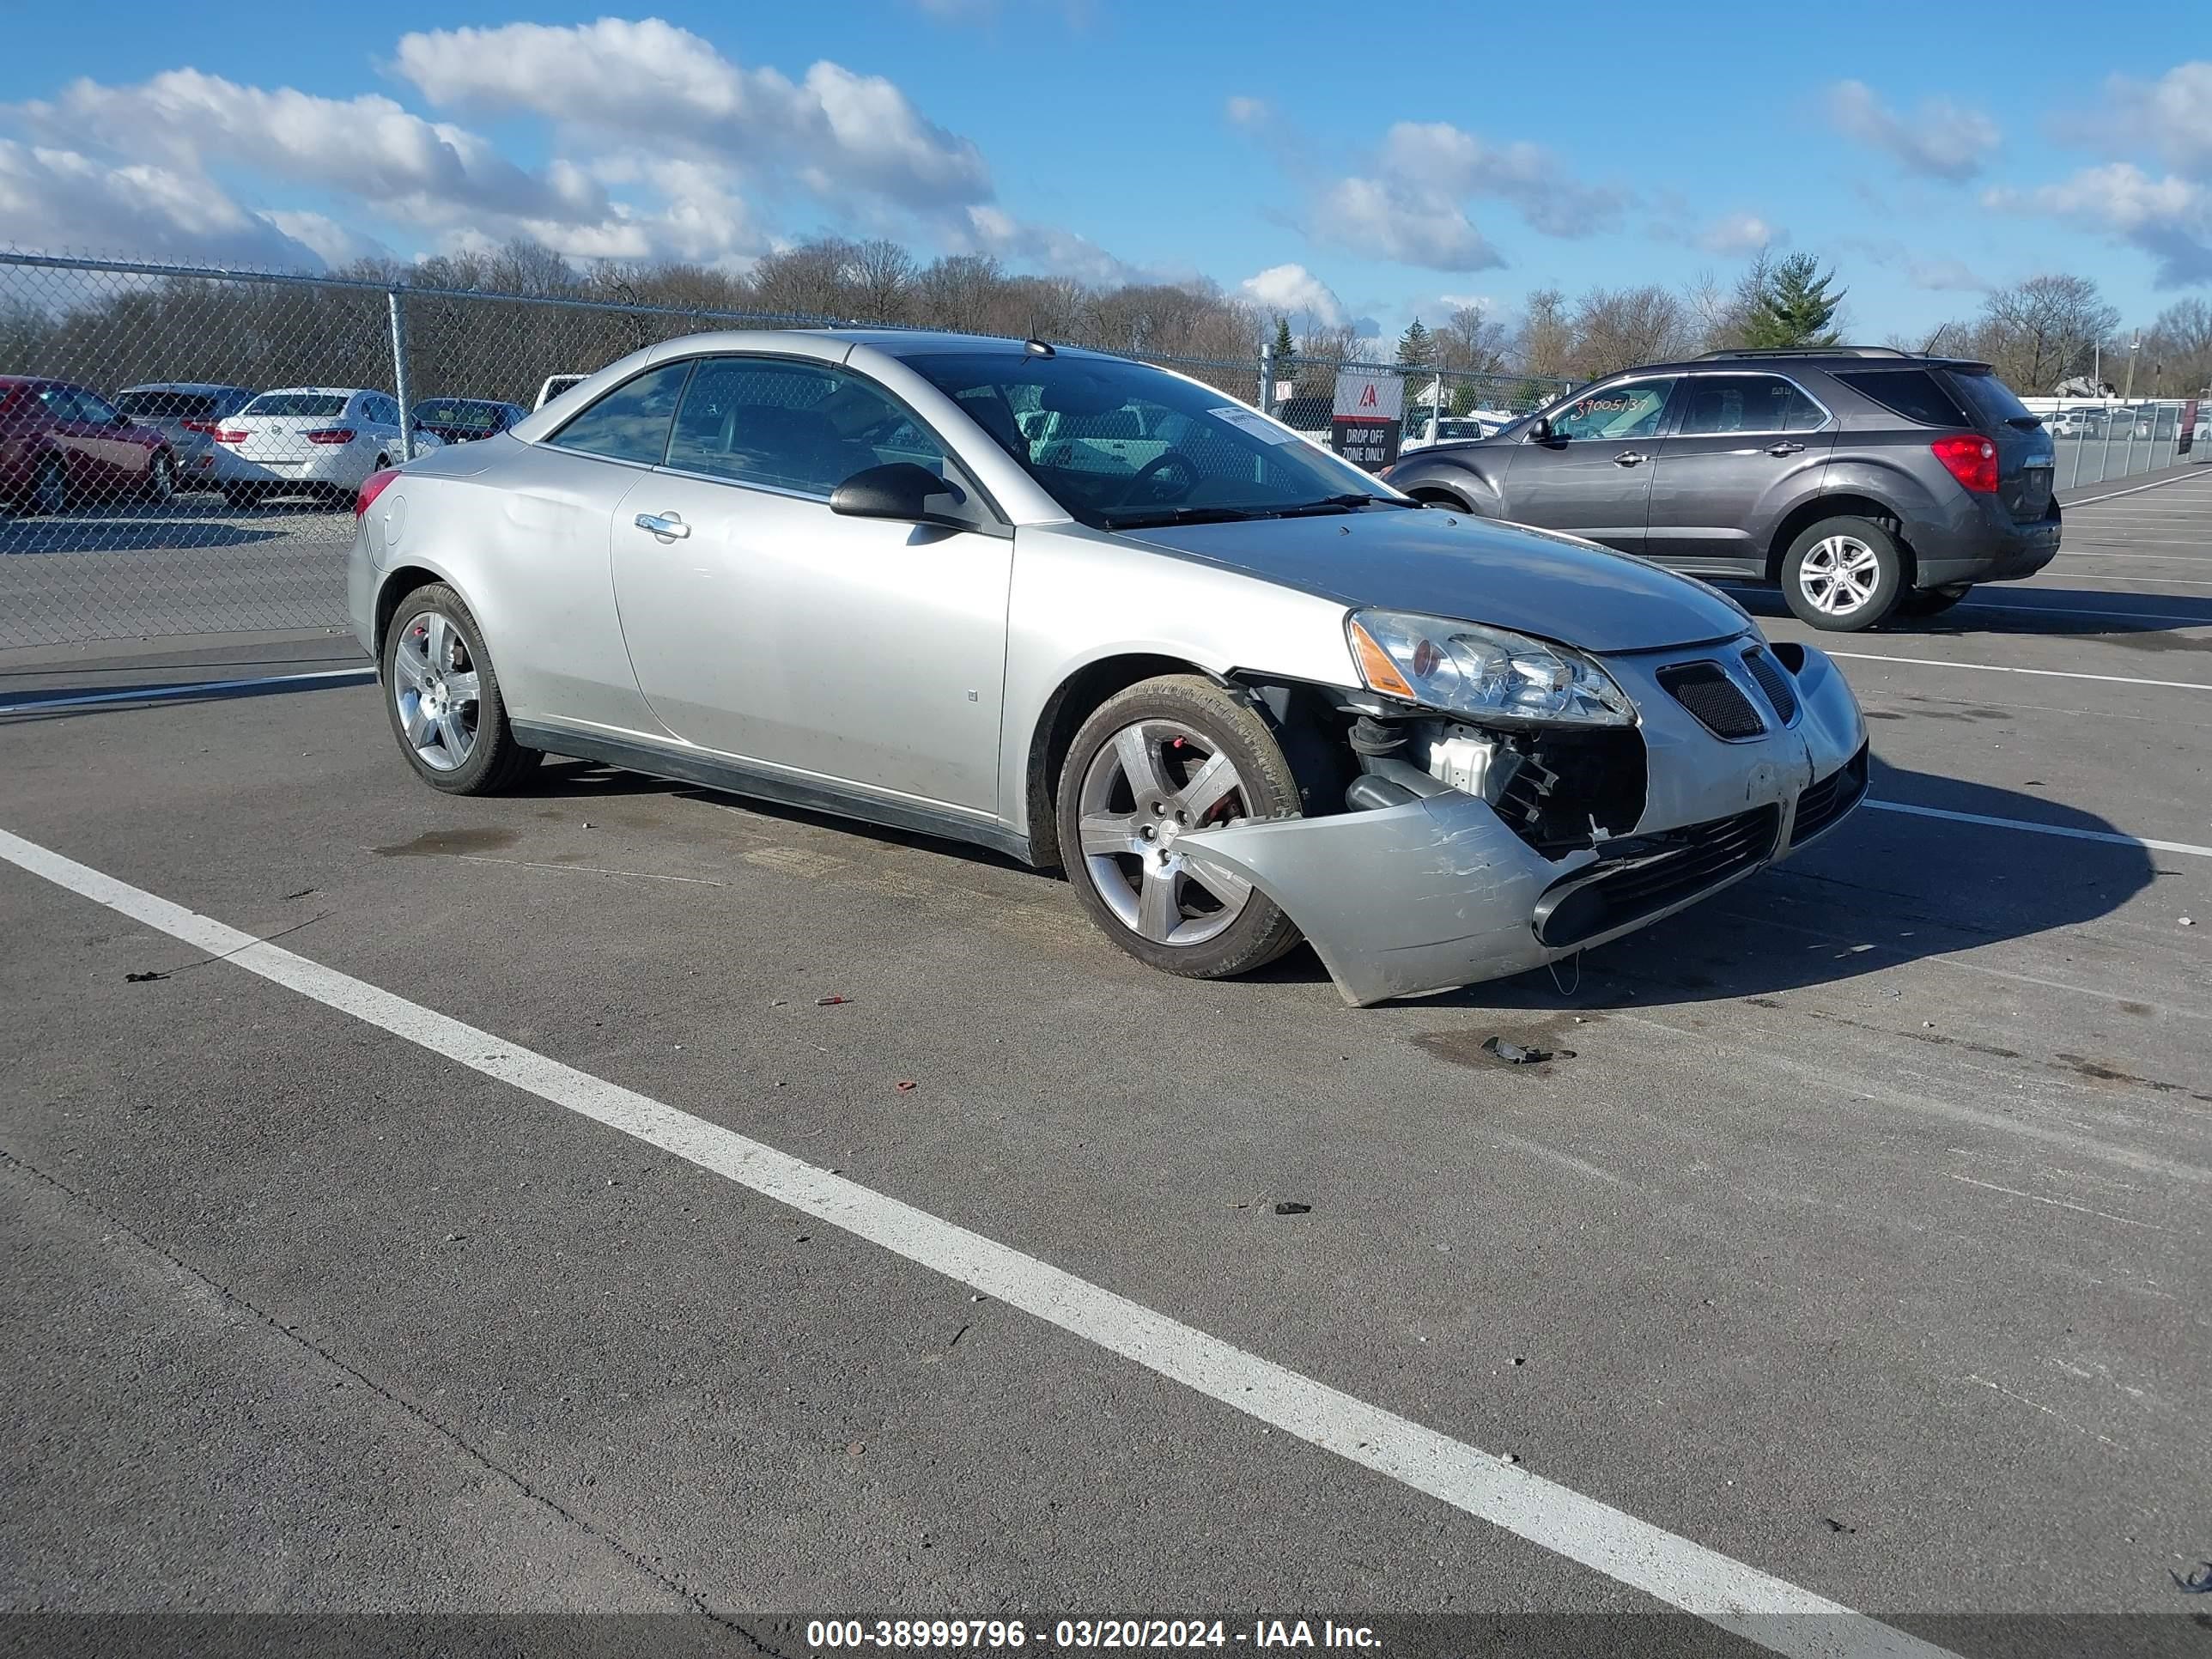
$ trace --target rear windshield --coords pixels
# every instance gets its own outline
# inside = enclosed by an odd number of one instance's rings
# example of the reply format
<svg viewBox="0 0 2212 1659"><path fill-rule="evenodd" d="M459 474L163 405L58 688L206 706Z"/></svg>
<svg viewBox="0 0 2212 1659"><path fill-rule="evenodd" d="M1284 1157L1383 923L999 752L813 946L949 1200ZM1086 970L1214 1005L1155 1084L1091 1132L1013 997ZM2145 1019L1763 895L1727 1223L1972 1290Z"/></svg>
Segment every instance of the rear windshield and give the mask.
<svg viewBox="0 0 2212 1659"><path fill-rule="evenodd" d="M1834 379L1911 421L1933 426L1955 426L1971 424L1965 412L1928 370L1918 368L1835 371Z"/></svg>
<svg viewBox="0 0 2212 1659"><path fill-rule="evenodd" d="M240 412L242 416L325 417L343 414L347 400L343 395L306 392L270 392L258 396Z"/></svg>
<svg viewBox="0 0 2212 1659"><path fill-rule="evenodd" d="M496 425L499 406L489 403L454 400L440 400L417 405L416 416L426 425L477 430L489 431Z"/></svg>
<svg viewBox="0 0 2212 1659"><path fill-rule="evenodd" d="M1980 423L1987 428L2017 422L2025 427L2038 419L1993 373L1952 369L1948 375L1952 387L1980 418Z"/></svg>
<svg viewBox="0 0 2212 1659"><path fill-rule="evenodd" d="M161 390L125 391L116 398L116 406L124 413L137 419L204 418L219 412L217 398L209 393Z"/></svg>

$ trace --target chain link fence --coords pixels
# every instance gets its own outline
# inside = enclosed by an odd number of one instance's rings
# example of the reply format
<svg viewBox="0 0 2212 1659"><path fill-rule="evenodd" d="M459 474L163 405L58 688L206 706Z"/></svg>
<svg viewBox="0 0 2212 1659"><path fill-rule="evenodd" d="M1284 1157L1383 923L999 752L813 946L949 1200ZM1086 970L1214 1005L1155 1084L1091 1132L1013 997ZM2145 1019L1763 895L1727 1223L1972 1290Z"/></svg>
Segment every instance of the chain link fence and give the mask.
<svg viewBox="0 0 2212 1659"><path fill-rule="evenodd" d="M344 561L353 532L349 505L367 475L425 447L489 436L522 418L562 376L585 376L644 346L709 330L820 326L857 319L458 290L361 280L70 258L0 251L0 649L108 639L344 627ZM1571 389L1562 379L1275 354L1263 343L1248 357L1149 356L1329 443L1340 374L1399 380L1402 450L1487 434ZM2212 443L2189 443L2200 406L2167 401L2053 416L2061 489L2212 457Z"/></svg>

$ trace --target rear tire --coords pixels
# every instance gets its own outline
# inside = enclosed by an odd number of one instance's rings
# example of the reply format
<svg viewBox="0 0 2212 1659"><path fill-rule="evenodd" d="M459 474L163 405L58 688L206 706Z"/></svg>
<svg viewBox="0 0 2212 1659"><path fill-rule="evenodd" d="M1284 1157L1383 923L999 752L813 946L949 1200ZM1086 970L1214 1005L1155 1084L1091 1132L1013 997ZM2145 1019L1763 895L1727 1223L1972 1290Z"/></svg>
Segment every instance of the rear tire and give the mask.
<svg viewBox="0 0 2212 1659"><path fill-rule="evenodd" d="M150 465L146 495L148 500L157 506L168 504L175 495L178 486L174 460L167 451L156 452Z"/></svg>
<svg viewBox="0 0 2212 1659"><path fill-rule="evenodd" d="M1869 519L1840 516L1817 522L1799 534L1784 557L1780 575L1784 597L1792 612L1808 625L1825 631L1856 632L1875 626L1891 616L1905 588L1906 560L1903 548L1890 531Z"/></svg>
<svg viewBox="0 0 2212 1659"><path fill-rule="evenodd" d="M1948 611L1966 597L1971 591L1972 584L1955 584L1939 587L1911 590L1902 597L1897 611L1899 616L1919 618L1930 617Z"/></svg>
<svg viewBox="0 0 2212 1659"><path fill-rule="evenodd" d="M1185 977L1219 979L1258 969L1292 947L1300 937L1291 918L1261 890L1200 874L1172 852L1174 840L1185 830L1237 820L1298 817L1301 792L1272 730L1249 705L1200 676L1151 678L1115 695L1092 714L1076 734L1056 786L1057 837L1062 864L1085 912L1115 945L1148 965Z"/></svg>
<svg viewBox="0 0 2212 1659"><path fill-rule="evenodd" d="M538 763L540 754L517 743L507 720L493 665L472 617L454 590L441 582L415 589L400 599L381 651L382 681L388 718L403 754L419 778L444 793L467 796L505 792Z"/></svg>

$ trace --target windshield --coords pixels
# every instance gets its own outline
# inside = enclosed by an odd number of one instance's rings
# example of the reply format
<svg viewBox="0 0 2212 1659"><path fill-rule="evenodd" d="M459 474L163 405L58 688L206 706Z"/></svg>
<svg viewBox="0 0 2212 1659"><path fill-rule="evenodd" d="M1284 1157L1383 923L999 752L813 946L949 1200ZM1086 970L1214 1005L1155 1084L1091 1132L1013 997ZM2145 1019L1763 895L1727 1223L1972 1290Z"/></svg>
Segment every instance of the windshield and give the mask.
<svg viewBox="0 0 2212 1659"><path fill-rule="evenodd" d="M907 363L958 404L1078 521L1100 527L1268 516L1298 511L1349 511L1370 501L1401 501L1366 473L1323 452L1223 394L1142 364L1115 359L994 353L917 354Z"/></svg>
<svg viewBox="0 0 2212 1659"><path fill-rule="evenodd" d="M343 414L347 400L343 395L309 392L284 392L266 393L258 396L240 411L241 416L327 417Z"/></svg>
<svg viewBox="0 0 2212 1659"><path fill-rule="evenodd" d="M417 406L416 416L426 425L489 432L496 426L499 406L491 403L447 399L432 401Z"/></svg>

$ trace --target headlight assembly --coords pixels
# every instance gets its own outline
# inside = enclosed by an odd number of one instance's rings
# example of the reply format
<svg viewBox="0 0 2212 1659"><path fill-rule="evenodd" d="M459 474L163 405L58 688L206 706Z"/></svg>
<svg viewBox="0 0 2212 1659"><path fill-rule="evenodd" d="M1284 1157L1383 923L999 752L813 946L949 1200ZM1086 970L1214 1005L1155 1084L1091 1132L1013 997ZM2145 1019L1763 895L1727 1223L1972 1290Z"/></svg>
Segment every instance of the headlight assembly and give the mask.
<svg viewBox="0 0 2212 1659"><path fill-rule="evenodd" d="M1350 642L1365 685L1373 691L1481 722L1510 726L1619 726L1634 723L1634 707L1602 667L1579 653L1500 629L1452 620L1389 611L1365 611L1353 614L1348 624Z"/></svg>

